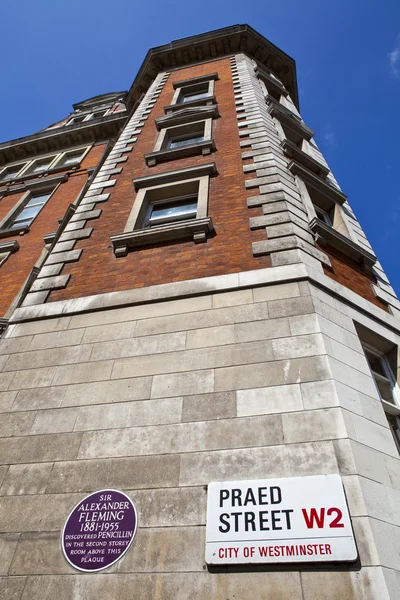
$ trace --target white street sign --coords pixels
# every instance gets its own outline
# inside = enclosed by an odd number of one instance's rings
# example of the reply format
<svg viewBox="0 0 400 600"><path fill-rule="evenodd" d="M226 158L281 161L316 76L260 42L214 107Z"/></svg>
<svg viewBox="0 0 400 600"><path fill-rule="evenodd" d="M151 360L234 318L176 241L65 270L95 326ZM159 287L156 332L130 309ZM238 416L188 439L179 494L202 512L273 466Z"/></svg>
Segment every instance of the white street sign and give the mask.
<svg viewBox="0 0 400 600"><path fill-rule="evenodd" d="M342 483L339 475L314 476L244 481L214 482L208 485L208 497L206 539L206 562L211 565L241 564L352 561L357 560L357 551Z"/></svg>

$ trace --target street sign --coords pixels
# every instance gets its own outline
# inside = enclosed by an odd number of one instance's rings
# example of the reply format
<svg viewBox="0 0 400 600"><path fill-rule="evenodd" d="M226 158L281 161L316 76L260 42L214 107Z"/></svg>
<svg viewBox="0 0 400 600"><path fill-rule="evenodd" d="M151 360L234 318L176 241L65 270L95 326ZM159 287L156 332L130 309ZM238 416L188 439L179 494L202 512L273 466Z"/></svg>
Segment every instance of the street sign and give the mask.
<svg viewBox="0 0 400 600"><path fill-rule="evenodd" d="M288 563L305 562L334 562L353 561L357 559L357 551L342 482L339 475L314 476L245 481L213 482L208 485L208 495L206 541L206 562L211 565Z"/></svg>

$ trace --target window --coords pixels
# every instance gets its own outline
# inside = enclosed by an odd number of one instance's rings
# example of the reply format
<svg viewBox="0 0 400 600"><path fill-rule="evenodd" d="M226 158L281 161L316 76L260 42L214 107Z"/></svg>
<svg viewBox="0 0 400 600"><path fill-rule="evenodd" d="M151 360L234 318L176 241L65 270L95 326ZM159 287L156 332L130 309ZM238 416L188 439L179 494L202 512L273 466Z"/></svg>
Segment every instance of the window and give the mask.
<svg viewBox="0 0 400 600"><path fill-rule="evenodd" d="M333 227L333 217L334 207L328 212L324 210L317 206L315 206L315 211L318 218L326 223L329 227Z"/></svg>
<svg viewBox="0 0 400 600"><path fill-rule="evenodd" d="M4 169L0 172L0 183L2 183L13 179L17 177L20 172L25 167L26 163L22 163L24 164L12 165Z"/></svg>
<svg viewBox="0 0 400 600"><path fill-rule="evenodd" d="M145 158L147 166L153 166L160 162L193 155L200 154L206 155L211 153L215 149L215 145L212 139L212 130L213 118L218 115L214 107L200 107L196 109L192 108L183 110L170 116L160 118L156 120L156 125L161 130L152 153L145 154ZM197 114L192 113L197 110ZM187 122L188 117L191 121Z"/></svg>
<svg viewBox="0 0 400 600"><path fill-rule="evenodd" d="M57 167L64 166L70 166L75 165L80 162L83 157L83 153L81 149L78 151L72 152L63 154L63 155L57 162Z"/></svg>
<svg viewBox="0 0 400 600"><path fill-rule="evenodd" d="M175 148L184 146L197 143L204 141L204 134L200 133L196 134L195 133L191 134L189 134L168 138L166 148Z"/></svg>
<svg viewBox="0 0 400 600"><path fill-rule="evenodd" d="M184 197L180 197L152 203L149 205L148 214L145 221L144 226L152 227L183 220L195 218L197 213L197 195L191 195Z"/></svg>
<svg viewBox="0 0 400 600"><path fill-rule="evenodd" d="M178 97L178 103L185 103L205 98L209 95L209 85L207 81L206 83L188 87L183 88L180 93Z"/></svg>
<svg viewBox="0 0 400 600"><path fill-rule="evenodd" d="M391 431L398 449L400 453L400 403L397 385L388 357L382 352L364 343L363 347L377 390L382 402Z"/></svg>
<svg viewBox="0 0 400 600"><path fill-rule="evenodd" d="M38 160L35 160L29 168L24 172L27 174L35 174L42 173L48 170L53 162L55 158L54 154L53 156Z"/></svg>
<svg viewBox="0 0 400 600"><path fill-rule="evenodd" d="M107 115L108 109L107 110L103 109L103 110L89 113L73 115L65 124L66 125L74 125L94 119Z"/></svg>
<svg viewBox="0 0 400 600"><path fill-rule="evenodd" d="M397 406L399 402L395 391L396 383L387 358L384 354L379 352L371 347L364 345L363 347L367 360L381 399Z"/></svg>
<svg viewBox="0 0 400 600"><path fill-rule="evenodd" d="M24 203L22 210L17 214L9 225L9 229L20 229L25 227L29 227L33 221L42 209L50 197L52 192L43 193L42 191L38 193L32 193L29 198L28 202Z"/></svg>
<svg viewBox="0 0 400 600"><path fill-rule="evenodd" d="M208 191L210 175L216 174L215 163L197 166L147 177L142 177L134 180L137 195L123 233L110 236L116 256L125 256L130 248L179 239L190 238L196 243L205 242L213 230L212 218L208 216Z"/></svg>
<svg viewBox="0 0 400 600"><path fill-rule="evenodd" d="M214 94L215 80L218 80L218 73L211 73L211 74L193 78L186 80L174 82L173 85L175 92L171 104L165 108L166 113L178 110L184 105L193 106L198 106L206 104L212 105L216 102Z"/></svg>
<svg viewBox="0 0 400 600"><path fill-rule="evenodd" d="M398 348L394 344L372 331L355 322L356 329L360 338L364 353L388 422L388 424L400 454L400 393L395 374L398 368Z"/></svg>

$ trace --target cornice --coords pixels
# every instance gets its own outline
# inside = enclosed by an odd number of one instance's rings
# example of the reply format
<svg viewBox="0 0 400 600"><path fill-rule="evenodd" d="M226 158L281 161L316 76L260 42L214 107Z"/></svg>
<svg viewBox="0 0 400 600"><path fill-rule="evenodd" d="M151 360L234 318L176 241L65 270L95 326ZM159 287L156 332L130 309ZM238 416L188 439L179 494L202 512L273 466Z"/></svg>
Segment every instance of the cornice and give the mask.
<svg viewBox="0 0 400 600"><path fill-rule="evenodd" d="M127 118L127 112L124 111L104 117L66 126L44 130L29 136L8 141L0 144L0 166L14 161L28 159L47 152L54 151L58 152L72 147L78 145L103 141L107 141L118 135L123 125Z"/></svg>
<svg viewBox="0 0 400 600"><path fill-rule="evenodd" d="M146 92L151 83L159 72L175 69L208 60L213 60L241 52L245 53L256 61L260 65L274 72L280 79L290 94L293 101L298 108L298 93L295 61L276 46L248 25L236 25L173 41L168 44L150 49L147 54L129 91L126 101L129 112L135 107L142 94Z"/></svg>

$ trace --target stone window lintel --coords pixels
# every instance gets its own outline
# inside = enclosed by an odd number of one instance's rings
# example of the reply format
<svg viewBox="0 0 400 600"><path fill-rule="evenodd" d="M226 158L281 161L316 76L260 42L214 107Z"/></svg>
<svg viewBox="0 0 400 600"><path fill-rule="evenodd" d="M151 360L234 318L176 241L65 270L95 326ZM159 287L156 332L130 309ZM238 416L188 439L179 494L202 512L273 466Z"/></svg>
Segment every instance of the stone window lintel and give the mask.
<svg viewBox="0 0 400 600"><path fill-rule="evenodd" d="M331 170L316 159L299 148L292 142L286 138L281 141L281 144L284 152L288 157L292 158L303 165L311 171L322 177L326 177Z"/></svg>

